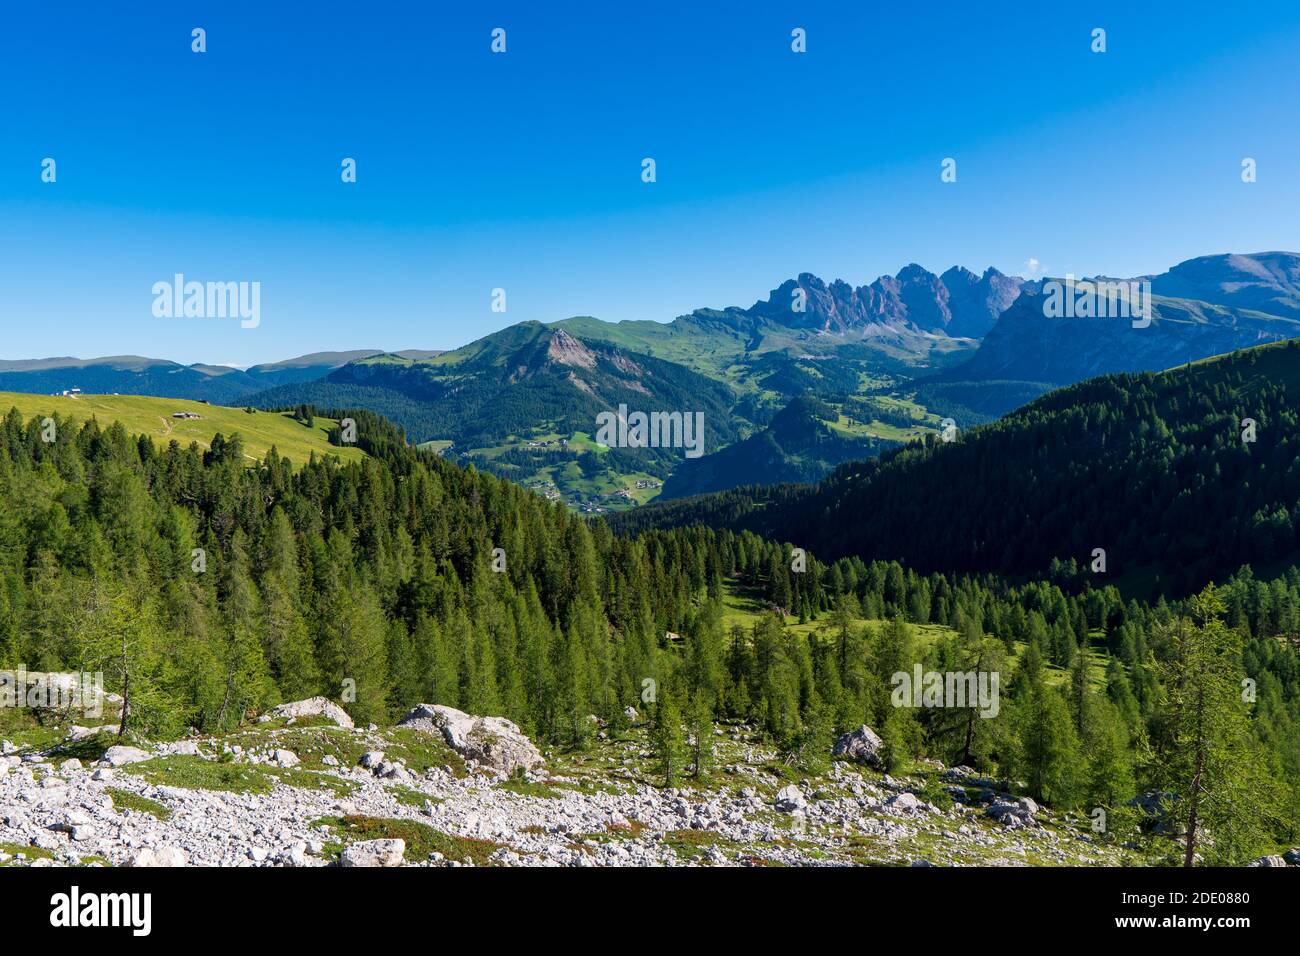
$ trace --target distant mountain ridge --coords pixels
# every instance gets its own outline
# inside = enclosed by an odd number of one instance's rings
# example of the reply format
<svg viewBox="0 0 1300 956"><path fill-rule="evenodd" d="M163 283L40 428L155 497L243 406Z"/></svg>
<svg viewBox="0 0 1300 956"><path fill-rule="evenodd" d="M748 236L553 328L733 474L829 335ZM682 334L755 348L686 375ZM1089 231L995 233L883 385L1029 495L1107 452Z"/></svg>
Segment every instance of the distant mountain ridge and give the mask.
<svg viewBox="0 0 1300 956"><path fill-rule="evenodd" d="M391 418L417 443L427 442L464 460L533 485L587 487L597 499L628 489L630 479L671 496L720 489L757 476L767 481L814 480L849 454L869 455L934 428L942 417L967 426L991 420L1054 388L1113 372L1154 371L1261 343L1300 336L1300 253L1204 255L1135 281L1149 283L1153 315L1144 329L1122 318L1050 317L1044 308L1051 280L1007 276L991 266L979 274L958 265L936 274L915 263L861 286L800 272L748 307L700 308L673 320L606 322L590 317L513 324L447 353L434 350L319 352L244 369L126 356L91 359L55 358L0 362L0 390L46 393L78 388L90 392L167 396L274 409L309 403L320 409L366 409ZM706 456L689 462L646 450L597 448L588 442L596 414L626 402L632 409L707 412ZM844 399L853 395L867 416L851 428L798 414L804 397L826 402L853 418ZM810 432L802 442L790 422L802 422Z"/></svg>
<svg viewBox="0 0 1300 956"><path fill-rule="evenodd" d="M348 363L383 354L380 350L316 352L277 362L260 364L246 369L203 363L184 365L173 361L132 355L110 356L88 359L62 357L22 360L0 360L0 391L51 393L74 389L101 394L142 395L203 400L219 404L237 403L242 398L272 387L317 379ZM409 354L424 356L438 353L418 351Z"/></svg>
<svg viewBox="0 0 1300 956"><path fill-rule="evenodd" d="M1200 257L1176 265L1165 273L1125 281L1149 283L1152 307L1151 323L1139 328L1127 317L1050 316L1043 282L1024 285L1018 298L1003 312L970 359L938 372L927 383L935 393L969 391L971 386L983 386L984 414L996 416L1022 404L1026 396L1108 373L1154 371L1256 345L1300 336L1300 253L1272 252L1247 255L1231 254Z"/></svg>
<svg viewBox="0 0 1300 956"><path fill-rule="evenodd" d="M839 278L828 284L816 276L806 272L774 289L767 300L761 300L748 310L748 314L774 320L793 328L807 328L829 333L858 333L866 337L887 333L908 332L941 333L954 337L982 337L1015 298L1024 280L1006 276L990 266L981 277L960 266L954 266L939 276L912 262L893 276L881 276L870 284L855 288Z"/></svg>
<svg viewBox="0 0 1300 956"><path fill-rule="evenodd" d="M1247 255L1225 254L1199 257L1180 263L1161 275L1147 277L1152 283L1154 294L1170 298L1199 300L1238 309L1300 319L1300 255L1288 252L1273 251Z"/></svg>
<svg viewBox="0 0 1300 956"><path fill-rule="evenodd" d="M624 403L641 410L695 410L707 412L708 449L734 441L739 434L730 414L733 397L726 385L672 362L628 351L599 340L583 342L563 327L524 321L458 349L426 359L410 359L389 353L343 365L321 379L272 389L249 399L265 409L307 402L323 408L360 405L395 418L414 440L451 439L456 446L495 445L543 425L566 436L577 431L594 432L596 414Z"/></svg>

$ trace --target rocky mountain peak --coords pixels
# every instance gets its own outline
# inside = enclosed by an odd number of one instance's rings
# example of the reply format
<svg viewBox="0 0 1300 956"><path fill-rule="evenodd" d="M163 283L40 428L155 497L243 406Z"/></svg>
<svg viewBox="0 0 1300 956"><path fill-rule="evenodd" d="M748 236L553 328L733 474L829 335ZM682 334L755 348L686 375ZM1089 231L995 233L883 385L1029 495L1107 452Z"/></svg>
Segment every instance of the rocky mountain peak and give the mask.
<svg viewBox="0 0 1300 956"><path fill-rule="evenodd" d="M590 369L595 367L597 359L595 354L582 343L562 328L557 328L552 332L546 354L549 361L560 364Z"/></svg>

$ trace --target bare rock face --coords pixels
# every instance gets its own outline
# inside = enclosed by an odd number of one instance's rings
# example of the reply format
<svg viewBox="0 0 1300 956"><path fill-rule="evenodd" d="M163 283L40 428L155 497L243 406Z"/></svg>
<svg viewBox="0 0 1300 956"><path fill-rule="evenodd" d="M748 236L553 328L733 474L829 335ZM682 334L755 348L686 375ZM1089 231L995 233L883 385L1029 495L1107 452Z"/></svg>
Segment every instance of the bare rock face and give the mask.
<svg viewBox="0 0 1300 956"><path fill-rule="evenodd" d="M312 716L325 716L341 727L354 728L354 723L350 716L339 706L323 696L318 696L298 701L282 704L272 709L271 715L284 718L296 718Z"/></svg>
<svg viewBox="0 0 1300 956"><path fill-rule="evenodd" d="M472 759L510 774L518 768L529 770L541 764L543 759L539 751L514 723L501 717L478 717L444 705L419 704L404 716L399 726L440 732L449 746L464 758Z"/></svg>
<svg viewBox="0 0 1300 956"><path fill-rule="evenodd" d="M342 852L338 864L343 867L394 867L403 865L404 859L405 841L401 839L380 839L354 843L348 846Z"/></svg>

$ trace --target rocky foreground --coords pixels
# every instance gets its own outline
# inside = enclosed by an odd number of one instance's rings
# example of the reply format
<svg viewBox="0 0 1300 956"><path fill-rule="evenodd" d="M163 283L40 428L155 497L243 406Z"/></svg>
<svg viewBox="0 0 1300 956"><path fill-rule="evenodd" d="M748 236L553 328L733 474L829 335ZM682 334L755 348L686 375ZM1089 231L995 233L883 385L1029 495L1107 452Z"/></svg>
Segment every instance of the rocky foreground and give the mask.
<svg viewBox="0 0 1300 956"><path fill-rule="evenodd" d="M798 865L1115 865L1147 862L1136 847L1117 846L1092 832L1086 817L1049 814L1029 799L1005 793L967 769L924 764L907 776L893 777L870 768L878 742L867 728L841 738L830 772L813 778L793 774L744 726L716 730L716 770L704 781L666 790L653 784L653 759L640 724L616 741L601 733L585 753L542 753L510 722L421 704L394 728L355 728L343 710L320 698L283 706L244 732L138 747L117 745L116 738L91 728L60 727L60 739L38 744L0 740L0 865L437 866L486 865L551 866Z"/></svg>

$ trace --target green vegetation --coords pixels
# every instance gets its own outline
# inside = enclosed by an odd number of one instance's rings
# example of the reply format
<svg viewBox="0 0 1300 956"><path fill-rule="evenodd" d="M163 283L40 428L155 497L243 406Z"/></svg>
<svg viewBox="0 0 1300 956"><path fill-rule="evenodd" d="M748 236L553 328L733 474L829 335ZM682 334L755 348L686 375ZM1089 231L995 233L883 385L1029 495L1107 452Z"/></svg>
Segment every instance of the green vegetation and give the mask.
<svg viewBox="0 0 1300 956"><path fill-rule="evenodd" d="M425 824L403 819L378 818L361 815L347 815L340 817L325 817L313 822L313 826L325 826L338 833L338 841L326 847L326 856L337 858L346 843L380 839L401 839L405 841L405 859L411 863L427 861L431 854L437 853L447 860L459 862L470 862L476 866L490 866L490 855L501 845L488 840L456 836L440 832Z"/></svg>
<svg viewBox="0 0 1300 956"><path fill-rule="evenodd" d="M171 817L172 811L162 803L141 796L131 791L115 787L106 787L105 791L113 800L114 806L120 810L124 809L149 814L160 820L165 821Z"/></svg>
<svg viewBox="0 0 1300 956"><path fill-rule="evenodd" d="M761 474L767 481L815 481L840 462L870 456L935 429L940 417L918 404L911 384L925 358L941 365L970 346L916 334L906 343L832 337L820 342L775 320L704 311L666 325L652 322L610 324L582 317L549 325L529 321L505 328L452 352L415 360L393 355L376 356L339 369L324 379L276 387L257 396L259 407L368 408L400 425L420 447L523 484L585 513L618 512L653 500L670 477L674 496L732 487ZM686 459L680 449L600 447L592 439L596 415L622 403L632 410L699 411L706 417L706 458ZM815 403L818 412L809 417L803 403ZM986 419L963 415L962 425Z"/></svg>
<svg viewBox="0 0 1300 956"><path fill-rule="evenodd" d="M663 843L669 848L682 860L702 860L711 849L733 846L730 842L714 831L695 829L680 829L666 832Z"/></svg>
<svg viewBox="0 0 1300 956"><path fill-rule="evenodd" d="M257 794L267 794L278 784L309 789L327 789L339 796L344 796L355 788L354 784L336 777L307 770L209 760L198 756L175 755L160 757L130 765L124 770L155 785L191 789L213 790Z"/></svg>
<svg viewBox="0 0 1300 956"><path fill-rule="evenodd" d="M793 541L827 559L855 554L889 556L913 569L1046 577L1076 589L1089 579L1121 585L1126 595L1153 601L1162 596L1186 596L1251 564L1257 574L1283 572L1296 559L1300 521L1300 411L1300 341L1292 339L1153 374L1105 376L1053 392L993 423L964 432L952 443L930 438L874 460L843 465L818 486L741 489L686 502L659 504L613 519L620 532L702 523ZM1104 572L1093 568L1104 550Z"/></svg>
<svg viewBox="0 0 1300 956"><path fill-rule="evenodd" d="M34 846L0 842L0 852L7 854L12 858L6 861L0 862L0 866L16 866L25 865L35 859L44 859L55 860L53 852ZM17 859L21 856L22 860Z"/></svg>
<svg viewBox="0 0 1300 956"><path fill-rule="evenodd" d="M204 450L211 448L215 435L239 436L247 463L265 459L273 447L280 455L301 466L312 456L334 455L344 460L358 460L364 456L360 449L329 444L328 431L338 423L321 417L309 426L287 414L226 407L188 400L129 395L106 395L88 394L72 397L0 392L0 409L14 408L24 418L52 416L62 426L74 428L95 419L105 426L117 421L131 434L146 435L161 445L176 441L186 448L192 441ZM190 419L172 417L176 411L198 416Z"/></svg>
<svg viewBox="0 0 1300 956"><path fill-rule="evenodd" d="M1300 570L1266 582L1243 570L1215 589L1222 629L1184 601L1142 603L1059 562L1045 579L923 573L898 563L846 556L829 563L745 530L680 527L621 538L511 484L406 446L401 433L372 415L357 414L362 461L317 460L291 468L277 454L251 469L237 441L215 440L208 452L131 437L121 425L60 429L55 443L41 441L40 424L11 413L0 424L0 666L104 671L107 690L129 698L129 732L154 737L241 732L258 751L294 742L308 766L286 769L181 756L152 758L125 771L165 785L263 793L275 785L348 788L311 770L333 747L351 766L356 754L324 727L246 728L246 719L278 701L321 693L342 698L356 721L384 723L419 701L507 716L552 752L552 772L598 787L586 774L599 718L615 740L626 731L628 705L651 721L654 758L605 779L710 787L705 731L716 723L756 727L783 777L823 772L835 735L868 723L882 735L893 767L926 757L967 765L996 780L1027 782L1030 794L1059 810L1122 806L1198 752L1218 765L1230 790L1244 762L1270 782L1250 809L1255 825L1237 826L1222 850L1233 859L1294 840L1300 821L1300 669L1290 638L1300 629ZM1232 732L1212 751L1187 732L1174 682L1192 665L1227 686L1249 676L1258 694L1215 725ZM895 701L895 675L922 672L999 674L998 713L980 717L971 702L916 708ZM464 771L437 735L397 731L386 751L417 773L438 765ZM1213 630L1214 655L1177 636L1189 626ZM854 522L821 516L808 519L808 533ZM194 548L206 555L205 569L194 569Z"/></svg>

